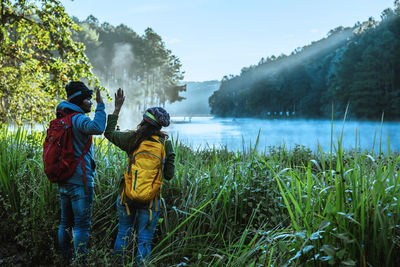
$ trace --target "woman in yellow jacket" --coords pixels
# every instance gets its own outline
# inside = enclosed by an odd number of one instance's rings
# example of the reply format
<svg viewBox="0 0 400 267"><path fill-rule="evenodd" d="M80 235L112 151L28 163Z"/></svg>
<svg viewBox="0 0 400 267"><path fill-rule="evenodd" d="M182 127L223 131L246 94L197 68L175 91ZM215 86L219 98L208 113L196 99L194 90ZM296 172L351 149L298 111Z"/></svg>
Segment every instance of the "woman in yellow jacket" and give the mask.
<svg viewBox="0 0 400 267"><path fill-rule="evenodd" d="M151 137L157 136L159 140L164 144L166 156L163 171L163 177L168 180L173 179L175 166L174 164L175 156L172 144L167 134L161 131L161 127L167 127L170 123L170 117L166 110L160 107L155 107L147 109L143 115L143 119L138 126L136 131L116 131L115 128L117 124L119 113L125 99L123 90L119 88L115 96L115 109L113 114L109 114L106 128L104 135L108 140L124 151L130 156L137 150L143 141L148 140L158 142ZM152 239L157 225L160 203L158 198L149 211L149 203L141 203L130 200L125 202L121 200L121 194L117 200L117 206L119 221L117 237L114 246L114 254L121 255L124 260L125 254L125 250L128 244L136 223L138 224L137 234L138 236L138 248L136 258L138 267L149 260L150 256Z"/></svg>

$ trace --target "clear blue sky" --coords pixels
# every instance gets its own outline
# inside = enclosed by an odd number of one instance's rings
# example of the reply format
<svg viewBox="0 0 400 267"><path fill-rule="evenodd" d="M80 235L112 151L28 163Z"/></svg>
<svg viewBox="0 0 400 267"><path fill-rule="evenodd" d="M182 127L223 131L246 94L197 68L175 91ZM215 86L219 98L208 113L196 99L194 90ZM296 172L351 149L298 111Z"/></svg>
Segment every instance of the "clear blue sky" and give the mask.
<svg viewBox="0 0 400 267"><path fill-rule="evenodd" d="M394 0L251 0L115 0L62 0L68 14L84 19L91 14L99 19L100 23L108 22L114 25L125 24L141 35L148 26L154 29L163 39L167 47L181 60L185 74L185 81L219 80L225 75L233 74L237 75L243 67L258 63L261 58L274 55L289 54L295 49L325 37L328 31L338 26L352 26L358 21L365 21L371 16L378 20L382 11L387 8L392 8Z"/></svg>

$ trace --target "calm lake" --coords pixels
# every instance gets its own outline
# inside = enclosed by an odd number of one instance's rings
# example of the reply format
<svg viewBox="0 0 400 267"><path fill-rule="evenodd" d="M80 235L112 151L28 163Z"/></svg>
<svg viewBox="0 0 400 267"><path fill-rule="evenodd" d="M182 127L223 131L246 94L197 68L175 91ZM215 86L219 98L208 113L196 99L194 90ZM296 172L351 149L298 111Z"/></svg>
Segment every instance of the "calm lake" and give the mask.
<svg viewBox="0 0 400 267"><path fill-rule="evenodd" d="M331 140L331 130L332 124L331 120L268 120L244 118L229 118L195 117L191 118L190 123L188 117L171 117L172 123L169 127L165 129L173 139L177 138L182 142L196 149L200 149L216 147L218 148L226 146L231 151L244 150L248 150L250 146L254 147L259 131L260 133L258 148L259 151L268 151L268 147L273 146L280 146L284 145L289 148L293 148L296 144L305 146L313 150L317 150L319 144L325 152L329 152ZM355 121L347 121L344 123L343 140L342 144L345 149L354 149L355 147L370 151L379 152L380 146L382 152L387 152L387 134L390 138L390 150L400 152L400 124L396 122L384 122L381 128L381 122ZM343 121L333 121L333 142L337 146L337 136L341 134L343 125Z"/></svg>

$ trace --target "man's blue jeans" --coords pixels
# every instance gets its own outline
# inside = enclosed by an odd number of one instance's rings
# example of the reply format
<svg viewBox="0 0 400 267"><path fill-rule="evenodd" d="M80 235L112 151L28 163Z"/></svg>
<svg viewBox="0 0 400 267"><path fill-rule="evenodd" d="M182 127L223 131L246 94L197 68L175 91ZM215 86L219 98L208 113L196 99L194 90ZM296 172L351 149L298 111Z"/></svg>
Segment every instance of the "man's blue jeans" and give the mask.
<svg viewBox="0 0 400 267"><path fill-rule="evenodd" d="M87 253L87 246L91 222L91 217L93 202L93 187L88 187L86 195L84 186L72 184L60 184L58 188L61 202L61 220L58 232L58 243L60 252L63 257L69 259L73 257L72 242L72 230L74 239L73 244L75 255L76 256Z"/></svg>
<svg viewBox="0 0 400 267"><path fill-rule="evenodd" d="M120 196L118 196L117 203L117 210L119 219L118 232L116 240L114 246L114 253L117 255L122 255L123 259L126 253L125 253L137 221L138 226L137 230L138 240L138 248L136 258L137 265L140 266L145 261L149 261L150 257L151 249L151 244L157 224L160 211L155 212L153 204L152 215L152 219L153 220L149 221L149 211L146 207L142 209L130 207L130 215L128 215L126 209L125 205L121 205L120 200ZM158 203L157 202L159 208L159 201Z"/></svg>

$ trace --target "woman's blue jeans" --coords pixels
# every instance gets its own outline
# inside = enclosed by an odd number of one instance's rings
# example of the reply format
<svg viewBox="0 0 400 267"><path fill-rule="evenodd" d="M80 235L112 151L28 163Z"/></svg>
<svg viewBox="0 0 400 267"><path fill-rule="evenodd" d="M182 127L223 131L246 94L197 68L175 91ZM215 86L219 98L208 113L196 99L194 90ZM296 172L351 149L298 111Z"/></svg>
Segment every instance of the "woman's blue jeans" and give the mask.
<svg viewBox="0 0 400 267"><path fill-rule="evenodd" d="M120 196L118 196L117 203L117 210L119 219L118 232L116 240L114 246L114 252L116 255L120 255L125 259L126 249L133 232L136 223L138 224L137 228L138 242L138 248L136 258L137 265L140 266L145 261L149 261L150 257L151 249L151 244L157 224L160 211L155 212L153 204L152 213L152 219L153 220L149 221L150 214L148 208L139 208L129 207L130 211L130 215L128 215L125 205L121 205L120 200ZM159 200L158 202L158 208L159 206Z"/></svg>
<svg viewBox="0 0 400 267"><path fill-rule="evenodd" d="M93 202L93 187L88 187L86 195L84 186L72 184L60 184L58 187L61 203L61 220L58 232L58 243L60 252L63 257L69 259L74 255L75 257L82 254L86 254L91 222L91 217ZM72 231L73 233L73 245L75 254L73 253L72 246Z"/></svg>

